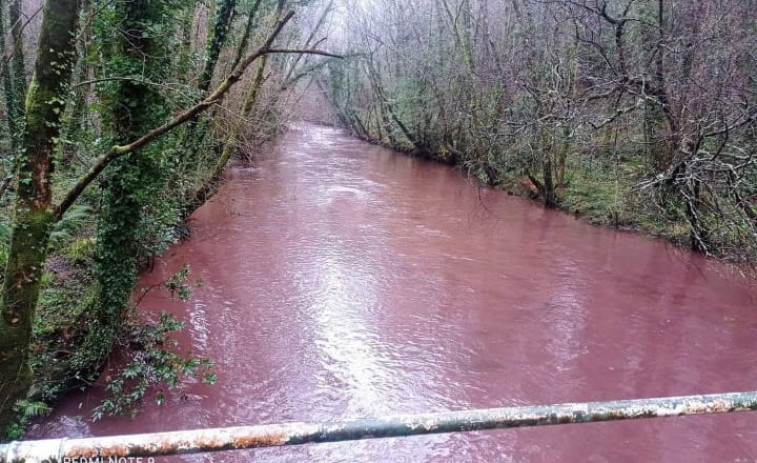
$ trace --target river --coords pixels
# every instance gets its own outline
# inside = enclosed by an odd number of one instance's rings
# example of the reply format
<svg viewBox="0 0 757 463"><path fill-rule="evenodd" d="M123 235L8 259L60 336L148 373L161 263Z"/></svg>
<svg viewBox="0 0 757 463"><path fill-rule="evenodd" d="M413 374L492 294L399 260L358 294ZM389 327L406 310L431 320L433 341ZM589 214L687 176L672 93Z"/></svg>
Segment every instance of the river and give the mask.
<svg viewBox="0 0 757 463"><path fill-rule="evenodd" d="M252 167L234 166L220 192L191 218L192 238L172 248L140 282L144 287L163 280L188 263L193 277L203 282L187 303L173 303L165 293L154 292L142 303L144 310L169 311L188 322L182 345L216 361L217 385L187 384L182 395L173 394L164 406L147 406L136 419L111 418L93 423L84 417L103 395L99 388L66 397L53 416L33 427L30 437L77 437L293 421L324 421L338 418L532 404L620 399L737 391L757 389L757 291L717 263L642 236L600 228L499 191L481 189L453 168L409 157L350 138L335 129L295 123L268 155L260 157ZM757 413L646 421L591 424L329 444L158 459L167 462L413 462L757 462Z"/></svg>

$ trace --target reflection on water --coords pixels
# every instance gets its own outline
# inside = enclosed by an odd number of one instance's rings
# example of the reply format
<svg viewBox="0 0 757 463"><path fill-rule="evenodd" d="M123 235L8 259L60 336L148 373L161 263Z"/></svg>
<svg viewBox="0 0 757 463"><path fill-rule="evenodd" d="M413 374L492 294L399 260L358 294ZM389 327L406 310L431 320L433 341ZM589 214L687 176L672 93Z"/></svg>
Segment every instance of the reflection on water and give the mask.
<svg viewBox="0 0 757 463"><path fill-rule="evenodd" d="M481 190L451 168L409 158L350 138L333 129L295 124L271 154L252 167L231 167L230 182L192 218L192 239L173 248L140 283L150 286L187 265L203 282L186 305L171 302L166 294L152 293L145 299L145 309L171 311L188 322L181 344L217 361L218 385L189 384L163 407L150 406L134 421L118 417L94 423L82 418L101 396L99 388L66 399L54 417L36 425L28 437L101 435L289 421L323 421L336 418L554 402L615 399L755 389L757 382L757 320L754 289L719 275L728 272L693 255L644 238L592 227L565 215L495 191ZM718 462L757 461L757 414L645 421L421 437L170 458L164 461L369 462Z"/></svg>

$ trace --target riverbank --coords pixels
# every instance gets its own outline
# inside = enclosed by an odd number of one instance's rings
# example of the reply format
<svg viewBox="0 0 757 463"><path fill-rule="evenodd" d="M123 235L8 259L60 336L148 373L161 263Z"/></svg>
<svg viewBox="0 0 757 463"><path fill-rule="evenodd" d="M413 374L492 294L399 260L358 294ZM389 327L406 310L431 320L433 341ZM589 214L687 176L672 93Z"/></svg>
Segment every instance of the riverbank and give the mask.
<svg viewBox="0 0 757 463"><path fill-rule="evenodd" d="M692 244L690 224L682 216L673 221L670 213L660 205L653 202L648 192L640 192L639 185L643 177L643 160L627 158L621 164L614 159L604 160L597 158L586 159L569 157L570 161L565 167L564 180L555 190L555 202L551 207L563 211L594 225L611 228L619 231L640 233L653 238L667 241L678 247L687 247L701 253ZM446 151L442 152L418 148L406 139L393 142L377 138L337 123L313 122L329 127L337 127L366 142L412 156L456 167L483 187L501 190L513 195L544 203L544 198L537 180L521 173L509 173L491 164L478 173L468 166L469 158L463 153ZM749 224L745 224L745 229L721 229L709 236L710 248L704 253L708 257L740 265L744 272L755 272L753 267L757 259L757 248L751 249L744 246L743 233L748 233Z"/></svg>

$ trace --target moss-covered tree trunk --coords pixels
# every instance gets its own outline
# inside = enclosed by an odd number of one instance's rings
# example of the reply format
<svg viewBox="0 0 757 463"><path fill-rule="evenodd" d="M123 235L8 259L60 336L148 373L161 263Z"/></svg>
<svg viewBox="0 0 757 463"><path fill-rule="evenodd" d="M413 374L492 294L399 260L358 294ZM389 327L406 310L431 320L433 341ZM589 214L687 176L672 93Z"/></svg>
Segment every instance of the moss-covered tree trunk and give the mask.
<svg viewBox="0 0 757 463"><path fill-rule="evenodd" d="M13 405L27 393L32 381L32 374L28 361L32 326L40 288L40 278L45 261L50 227L54 221L51 190L52 176L52 157L55 141L60 133L60 118L65 105L67 87L71 72L71 64L75 56L74 39L77 27L79 0L46 0L34 75L27 100L25 128L23 132L23 151L18 154L20 163L14 225L0 304L1 315L0 320L0 428L4 430L11 422Z"/></svg>
<svg viewBox="0 0 757 463"><path fill-rule="evenodd" d="M7 114L7 124L10 135L12 151L16 152L20 150L21 142L21 134L23 111L23 101L17 89L17 83L13 74L14 68L8 64L2 65L2 77L3 93L5 98ZM0 49L4 53L7 47L6 40L6 28L5 8L4 1L0 0Z"/></svg>
<svg viewBox="0 0 757 463"><path fill-rule="evenodd" d="M89 91L88 86L82 85L91 69L87 62L88 50L92 35L92 29L93 9L92 0L81 0L80 31L76 45L77 53L77 60L73 69L72 82L73 88L67 110L63 118L62 136L65 141L61 147L63 162L69 162L74 156L77 148L74 142L80 139L80 136L86 132L89 122L85 119L87 95Z"/></svg>
<svg viewBox="0 0 757 463"><path fill-rule="evenodd" d="M212 196L223 175L227 164L236 150L238 141L242 137L247 119L252 112L265 79L265 72L268 60L268 56L262 56L259 62L255 77L246 92L239 119L233 122L230 132L223 146L223 150L210 175L203 183L183 208L183 215L185 220ZM240 60L247 43L255 16L260 5L260 1L256 1L250 12L242 39L237 48L235 63ZM273 21L274 26L280 19L284 2L279 2Z"/></svg>
<svg viewBox="0 0 757 463"><path fill-rule="evenodd" d="M190 71L192 67L192 48L193 28L197 5L193 3L184 6L184 10L179 17L180 24L179 28L180 42L178 49L178 54L174 57L176 61L175 68L175 72L178 78L183 82L188 83L190 78Z"/></svg>
<svg viewBox="0 0 757 463"><path fill-rule="evenodd" d="M24 52L23 48L24 42L24 27L22 15L22 6L23 0L12 0L9 7L9 15L11 36L13 40L12 63L14 82L14 90L17 94L18 98L18 111L23 114L24 110L24 103L26 96L26 89L27 85Z"/></svg>
<svg viewBox="0 0 757 463"><path fill-rule="evenodd" d="M137 264L139 236L143 209L153 194L160 190L162 170L160 163L162 158L161 142L114 162L107 172L106 186L103 190L97 237L97 267L95 271L100 289L97 311L98 324L90 333L84 351L90 358L81 360L86 374L98 374L100 366L110 352L137 280ZM117 81L103 90L100 96L108 109L104 117L115 144L123 144L142 136L167 118L168 112L164 99L156 86L143 83L143 81L161 81L168 70L168 40L161 32L161 21L167 7L166 3L149 0L133 0L115 3L113 14L101 28L116 27L120 29L117 40L106 57L105 70L108 75L131 75L139 79Z"/></svg>
<svg viewBox="0 0 757 463"><path fill-rule="evenodd" d="M258 95L264 81L264 75L267 62L267 57L263 56L259 62L256 75L246 94L239 120L234 122L230 133L225 143L220 157L216 163L214 168L211 174L190 200L189 204L184 207L184 217L187 218L210 198L213 194L224 173L226 166L237 148L238 141L243 135L247 119L251 113L257 100Z"/></svg>
<svg viewBox="0 0 757 463"><path fill-rule="evenodd" d="M200 100L205 98L210 87L220 56L221 52L227 41L236 4L236 0L221 0L216 12L213 24L208 32L205 62L197 80L197 85ZM195 149L203 140L207 131L207 124L197 124L200 119L199 113L189 121L183 145L189 147L189 153L194 153Z"/></svg>
<svg viewBox="0 0 757 463"><path fill-rule="evenodd" d="M236 5L236 0L222 0L219 5L213 27L208 37L207 54L204 67L198 79L198 88L200 91L203 98L208 90L223 47L225 45L230 28L232 16Z"/></svg>

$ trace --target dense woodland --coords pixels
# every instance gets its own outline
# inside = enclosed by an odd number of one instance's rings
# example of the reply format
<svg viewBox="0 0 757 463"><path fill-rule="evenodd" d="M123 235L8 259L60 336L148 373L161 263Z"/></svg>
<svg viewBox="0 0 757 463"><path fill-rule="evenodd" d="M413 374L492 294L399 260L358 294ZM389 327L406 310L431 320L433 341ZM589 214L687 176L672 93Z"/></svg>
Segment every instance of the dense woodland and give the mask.
<svg viewBox="0 0 757 463"><path fill-rule="evenodd" d="M740 260L753 260L757 249L757 158L757 2L750 0L497 0L376 0L355 2L345 15L344 49L350 60L328 63L328 73L318 77L317 84L337 110L338 121L360 137L461 166L481 183L537 197L547 206L566 208L593 221L622 228L641 229L708 254Z"/></svg>
<svg viewBox="0 0 757 463"><path fill-rule="evenodd" d="M757 0L57 0L0 0L0 81L3 117L0 126L0 249L3 271L0 328L0 426L5 437L18 438L30 418L45 413L63 392L93 384L115 347L129 347L133 361L110 386L113 397L97 408L93 418L132 411L156 384L174 386L187 374L212 382L212 360L177 355L165 336L182 325L166 315L149 322L135 315L133 294L140 269L188 233L187 218L215 192L231 159L253 162L255 153L284 128L298 102L302 113L345 128L358 137L416 155L459 166L481 185L505 189L614 227L643 230L716 257L752 262L757 254ZM191 269L184 269L164 284L181 299L191 288Z"/></svg>
<svg viewBox="0 0 757 463"><path fill-rule="evenodd" d="M138 271L187 233L186 219L214 193L231 158L248 157L277 133L299 93L289 89L335 57L319 50L325 15L332 6L320 1L254 0L193 1L189 0L52 0L42 1L0 1L0 49L5 50L0 64L4 108L0 156L2 212L0 254L4 266L0 324L0 426L6 437L20 437L27 419L47 411L50 403L66 391L87 386L96 380L114 347L129 346L135 359L121 378L111 382L112 398L95 411L95 417L128 411L156 384L175 386L181 375L197 375L211 382L210 360L182 356L170 350L165 334L182 326L166 315L148 323L131 311ZM189 269L184 269L165 284L179 297L186 297Z"/></svg>

